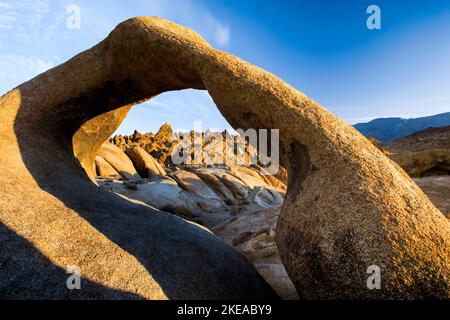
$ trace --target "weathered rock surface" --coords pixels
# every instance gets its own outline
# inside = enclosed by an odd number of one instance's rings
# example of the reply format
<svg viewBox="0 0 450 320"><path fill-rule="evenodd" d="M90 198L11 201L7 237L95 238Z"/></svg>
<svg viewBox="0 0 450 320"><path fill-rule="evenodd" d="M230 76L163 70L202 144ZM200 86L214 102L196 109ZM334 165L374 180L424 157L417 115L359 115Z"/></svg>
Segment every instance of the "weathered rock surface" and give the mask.
<svg viewBox="0 0 450 320"><path fill-rule="evenodd" d="M153 169L151 182L139 184L130 184L126 182L106 180L98 180L98 184L107 190L118 194L131 201L138 201L159 209L167 211L214 229L219 225L217 235L241 251L254 265L262 276L283 299L297 299L298 295L281 262L275 243L274 232L281 205L284 201L285 185L274 177L262 174L262 168L258 167L252 168L234 165L229 165L220 167L212 167L184 166L188 171L172 166L171 178L164 178ZM232 193L213 173L225 171L239 180L241 187L247 189L248 196L243 199L234 197ZM151 157L147 152L135 145L126 149L126 154L131 158L139 173L144 177L150 176L143 170L147 161L154 167L154 162L141 160ZM276 209L261 211L261 208L270 208L277 207ZM245 244L235 240L245 238ZM274 188L273 185L277 186L282 188Z"/></svg>
<svg viewBox="0 0 450 320"><path fill-rule="evenodd" d="M216 227L212 228L212 231L227 242L236 247L248 257L254 264L257 268L258 272L266 279L283 299L299 299L294 286L289 278L283 265L281 262L275 240L275 229L280 211L280 207L257 211L247 211L231 218Z"/></svg>
<svg viewBox="0 0 450 320"><path fill-rule="evenodd" d="M138 18L127 21L114 30L105 41L69 61L18 87L0 98L0 153L0 166L3 170L0 180L0 219L2 228L0 235L0 292L3 297L18 298L86 298L211 299L269 299L277 296L242 254L200 226L141 204L133 203L94 185L89 179L95 177L94 161L98 149L124 118L132 104L154 95L159 91L184 87L182 77L171 84L169 71L159 63L171 60L182 65L183 55L195 48L209 47L204 40L190 30L158 18ZM66 268L75 265L81 269L82 290L68 290ZM149 84L142 86L124 74L139 75ZM158 90L149 89L157 83ZM140 55L138 46L146 52ZM140 56L148 61L138 62ZM149 62L158 56L157 63ZM193 73L186 69L186 75Z"/></svg>
<svg viewBox="0 0 450 320"><path fill-rule="evenodd" d="M424 192L438 209L450 219L450 176L446 176L433 176L418 178L414 178L414 180L417 184Z"/></svg>
<svg viewBox="0 0 450 320"><path fill-rule="evenodd" d="M450 126L435 128L431 127L400 139L387 143L381 143L373 139L369 139L373 143L406 171L410 176L415 177L414 180L417 184L431 200L435 206L448 216L450 209L450 181L449 177L450 169Z"/></svg>
<svg viewBox="0 0 450 320"><path fill-rule="evenodd" d="M399 165L412 177L419 177L441 175L449 175L450 171L450 149L432 149L428 150L414 152L404 151L400 153L393 153L388 156Z"/></svg>
<svg viewBox="0 0 450 320"><path fill-rule="evenodd" d="M180 187L175 180L168 178L164 178L157 181L132 185L133 187L126 183L119 181L98 180L98 184L103 188L111 192L124 196L129 200L136 200L158 209L163 210L209 227L229 218L230 214L223 205L220 199L215 199L205 198L185 190Z"/></svg>
<svg viewBox="0 0 450 320"><path fill-rule="evenodd" d="M438 128L430 128L414 133L414 134L392 142L384 144L384 147L389 150L389 157L397 163L412 177L419 177L441 175L450 175L450 126Z"/></svg>
<svg viewBox="0 0 450 320"><path fill-rule="evenodd" d="M51 283L42 272L42 255L48 258L47 263L63 270L70 265L79 265L84 279L96 284L97 290L88 287L82 291L83 297L122 297L169 298L232 299L271 298L275 295L243 255L202 228L166 213L127 201L95 186L87 178L95 178L94 160L98 149L121 123L131 106L166 91L190 88L208 90L223 115L234 128L278 128L280 133L281 164L289 171L288 194L278 221L276 240L282 261L301 298L450 298L449 270L450 224L412 180L352 127L276 77L225 52L216 50L197 34L188 29L162 19L139 17L123 22L102 42L65 63L12 90L0 98L0 145L2 174L0 178L0 220L7 228L1 233L2 263L17 255L15 244L20 241L31 248L14 267L13 279L1 269L0 289L27 280L44 289ZM382 290L367 290L367 267L376 264L381 268ZM68 297L67 289L59 287L44 297ZM13 296L27 296L22 286ZM39 254L28 254L35 248Z"/></svg>
<svg viewBox="0 0 450 320"><path fill-rule="evenodd" d="M186 190L195 194L201 197L214 200L221 201L221 199L215 192L211 190L205 182L194 173L188 171L182 170L178 170L171 174L171 175L180 186Z"/></svg>
<svg viewBox="0 0 450 320"><path fill-rule="evenodd" d="M275 242L275 229L283 200L285 185L273 176L262 174L264 169L256 165L252 167L233 165L211 167L184 166L184 170L173 166L171 175L174 179L159 179L147 186L137 185L132 189L128 183L109 181L100 181L100 185L108 190L124 196L131 201L137 200L157 208L165 210L209 227L217 235L241 251L254 265L262 276L283 299L297 299L298 295L281 262ZM416 178L415 181L438 208L444 213L448 213L450 209L450 180L445 177ZM243 199L234 197L230 190L213 174L226 172L238 179L241 187L247 189L248 196ZM386 154L389 154L378 141L368 139ZM205 199L220 200L215 202L209 202ZM408 144L409 148L414 148L415 144ZM278 185L282 188L271 188ZM145 150L138 148L145 154Z"/></svg>
<svg viewBox="0 0 450 320"><path fill-rule="evenodd" d="M388 155L390 152L384 148L382 143L376 139L372 137L367 137L368 140L376 147L382 152L384 153L382 154Z"/></svg>
<svg viewBox="0 0 450 320"><path fill-rule="evenodd" d="M145 178L157 179L161 177L166 175L166 172L162 166L149 154L143 149L138 146L131 146L125 150L126 155L132 160L133 164L140 175Z"/></svg>
<svg viewBox="0 0 450 320"><path fill-rule="evenodd" d="M218 177L208 172L208 170L195 170L196 175L198 176L217 194L221 196L225 203L230 204L237 204L237 200L235 199L233 194Z"/></svg>
<svg viewBox="0 0 450 320"><path fill-rule="evenodd" d="M128 136L116 135L108 140L124 151L133 146L139 146L152 156L157 159L160 164L164 164L172 152L175 145L172 140L173 131L171 127L168 123L164 123L156 134L150 133L143 134L137 131L135 131L132 135Z"/></svg>
<svg viewBox="0 0 450 320"><path fill-rule="evenodd" d="M172 159L173 155L182 152L185 158L190 158L189 165L198 165L202 166L213 165L222 165L232 160L234 164L238 159L240 167L243 165L248 166L258 159L258 153L256 148L247 141L238 135L231 135L228 131L218 132L213 132L209 130L202 132L191 131L174 133L169 123L164 123L155 135L151 132L145 133L140 133L136 129L132 135L116 135L108 140L124 151L133 146L138 146L157 159L159 163L168 166L173 164ZM260 166L256 165L257 170L261 173L265 171ZM275 183L279 184L281 182L273 177L269 177ZM195 147L201 147L201 152L196 154ZM243 142L238 146L233 145L238 142ZM282 169L283 172L286 173L286 169Z"/></svg>
<svg viewBox="0 0 450 320"><path fill-rule="evenodd" d="M245 199L249 195L249 191L245 184L244 185L243 181L228 172L224 170L218 169L220 170L214 170L214 171L210 173L212 174L218 178L232 193L234 198L241 200Z"/></svg>
<svg viewBox="0 0 450 320"><path fill-rule="evenodd" d="M122 178L120 175L106 160L99 156L96 156L95 161L96 171L98 176L102 178L109 179L118 180Z"/></svg>
<svg viewBox="0 0 450 320"><path fill-rule="evenodd" d="M104 142L98 151L98 155L102 157L107 162L125 179L131 181L139 181L142 179L137 172L135 167L129 157L120 149L114 145L108 142Z"/></svg>
<svg viewBox="0 0 450 320"><path fill-rule="evenodd" d="M248 211L257 211L268 208L281 206L284 200L285 191L266 185L263 179L254 177L246 183L244 182L248 177L242 177L243 173L236 172L232 175L229 168L225 167L208 168L186 167L189 171L179 169L171 172L169 176L149 180L145 179L139 184L120 181L105 180L100 177L97 181L99 185L107 190L124 196L128 199L142 202L153 207L173 213L208 227L214 227L238 213ZM227 174L234 179L235 184L233 188L239 187L245 197L238 194L233 195L229 188L218 179L216 174L222 175Z"/></svg>

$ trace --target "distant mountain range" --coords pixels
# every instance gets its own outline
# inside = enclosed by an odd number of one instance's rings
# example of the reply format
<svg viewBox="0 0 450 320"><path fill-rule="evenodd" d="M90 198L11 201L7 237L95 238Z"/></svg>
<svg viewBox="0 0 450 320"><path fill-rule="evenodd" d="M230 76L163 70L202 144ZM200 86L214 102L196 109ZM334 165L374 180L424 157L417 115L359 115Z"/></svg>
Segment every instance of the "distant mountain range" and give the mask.
<svg viewBox="0 0 450 320"><path fill-rule="evenodd" d="M364 135L368 137L373 137L382 142L390 142L430 127L442 127L450 125L450 112L425 117L406 119L397 117L387 118L378 118L366 123L358 123L353 126Z"/></svg>

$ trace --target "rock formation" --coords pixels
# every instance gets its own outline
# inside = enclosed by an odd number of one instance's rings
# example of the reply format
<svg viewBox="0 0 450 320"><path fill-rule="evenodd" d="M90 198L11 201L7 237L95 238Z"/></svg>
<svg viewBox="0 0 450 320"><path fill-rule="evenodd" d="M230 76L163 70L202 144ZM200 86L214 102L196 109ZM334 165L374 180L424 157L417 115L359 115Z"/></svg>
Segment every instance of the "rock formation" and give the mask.
<svg viewBox="0 0 450 320"><path fill-rule="evenodd" d="M144 179L139 183L134 183L125 179L111 179L110 176L98 177L97 182L104 189L125 197L130 200L136 200L156 208L172 213L210 228L219 224L241 212L252 212L274 207L280 207L284 200L285 190L270 186L260 177L253 177L234 171L225 166L218 166L204 168L188 167L184 170L177 167L168 169L172 171L166 176L159 175L149 179ZM229 181L228 187L221 181Z"/></svg>
<svg viewBox="0 0 450 320"><path fill-rule="evenodd" d="M446 175L444 176L431 176L419 178L414 178L414 180L417 184L424 192L441 212L445 215L450 219L450 176Z"/></svg>
<svg viewBox="0 0 450 320"><path fill-rule="evenodd" d="M420 177L434 175L450 175L450 126L438 128L429 128L390 143L385 143L385 148L390 151L389 157L396 162L412 177Z"/></svg>
<svg viewBox="0 0 450 320"><path fill-rule="evenodd" d="M297 299L298 295L281 262L275 242L275 230L286 186L274 176L262 174L265 170L257 165L249 166L221 164L221 166L203 165L185 165L183 170L177 166L170 165L168 169L173 180L169 180L158 175L160 179L152 180L151 186L128 184L112 180L107 175L99 178L107 178L106 183L99 179L99 184L111 191L131 199L140 201L207 226L218 236L238 249L254 264L258 271L283 299ZM450 177L448 175L419 178L413 179L435 205L448 217L450 213ZM404 151L421 147L422 151L434 148L436 144L444 146L449 142L441 137L442 130L434 131L438 136L428 131L426 139L417 139L418 134L413 141L402 139L393 143ZM225 171L235 177L247 196L241 199L217 178L215 174ZM130 144L126 152L138 148L143 158L152 157L138 146ZM380 142L369 138L372 143L385 154L391 155ZM132 159L135 166L141 166L141 159ZM172 192L164 191L164 186L172 186ZM279 177L283 179L283 171L281 170ZM201 133L195 133L196 136L205 136ZM406 145L400 141L407 141Z"/></svg>
<svg viewBox="0 0 450 320"><path fill-rule="evenodd" d="M103 41L65 63L21 85L0 98L0 145L2 174L0 178L0 220L5 227L1 234L2 262L9 261L6 271L15 273L13 278L1 269L0 288L18 288L11 295L15 297L28 296L22 281L31 281L41 297L61 298L74 296L63 285L52 290L47 289L67 266L78 265L88 285L79 294L86 298L116 297L229 299L273 298L274 293L242 255L200 226L141 204L130 202L94 186L96 154L101 145L121 123L131 106L166 91L190 88L207 90L221 112L234 128L276 128L280 130L281 164L289 171L288 194L280 215L276 232L276 239L282 261L301 298L449 298L450 225L448 221L404 172L354 129L278 78L227 53L216 50L191 30L159 18L138 17L123 22ZM369 290L366 285L368 268L372 264L381 268L381 290ZM216 176L225 184L234 185L234 180L225 174ZM13 261L18 243L27 248Z"/></svg>
<svg viewBox="0 0 450 320"><path fill-rule="evenodd" d="M259 272L277 292L282 299L298 299L298 295L295 288L290 280L280 259L277 247L275 241L275 231L279 214L281 209L276 207L268 209L256 211L247 211L242 213L227 220L211 229L217 235L244 253L255 266Z"/></svg>
<svg viewBox="0 0 450 320"><path fill-rule="evenodd" d="M137 172L135 167L133 163L127 155L120 149L111 143L105 142L100 148L98 152L98 156L102 158L122 176L127 180L139 182L141 178Z"/></svg>
<svg viewBox="0 0 450 320"><path fill-rule="evenodd" d="M450 209L450 126L436 128L431 127L408 136L389 143L384 143L383 146L387 151L388 156L403 168L414 180L435 205L449 218Z"/></svg>
<svg viewBox="0 0 450 320"><path fill-rule="evenodd" d="M150 133L142 134L136 131L130 136L115 135L114 137L110 138L110 142L114 144L120 148L124 151L128 148L132 146L139 146L147 152L153 157L157 159L160 164L164 164L172 152L175 145L172 142L172 138L173 132L171 127L168 123L164 123L161 127L157 133L155 134Z"/></svg>
<svg viewBox="0 0 450 320"><path fill-rule="evenodd" d="M166 175L166 172L162 166L150 155L143 149L138 146L133 146L126 149L125 152L130 158L140 175L145 178L152 178L154 179Z"/></svg>
<svg viewBox="0 0 450 320"><path fill-rule="evenodd" d="M119 174L116 169L109 164L105 159L100 156L96 156L95 163L97 175L103 178L107 179L118 180L124 178L124 177Z"/></svg>

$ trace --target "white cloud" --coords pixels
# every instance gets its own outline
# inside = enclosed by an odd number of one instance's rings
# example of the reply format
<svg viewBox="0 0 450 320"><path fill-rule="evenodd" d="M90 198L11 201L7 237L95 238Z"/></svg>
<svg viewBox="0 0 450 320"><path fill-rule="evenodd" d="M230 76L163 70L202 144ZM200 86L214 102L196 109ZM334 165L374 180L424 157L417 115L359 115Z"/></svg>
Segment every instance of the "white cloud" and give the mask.
<svg viewBox="0 0 450 320"><path fill-rule="evenodd" d="M29 56L23 55L15 55L12 54L8 55L0 55L0 86L1 90L9 90L23 82L28 80L53 67L53 63L41 59L30 55ZM0 92L1 95L5 92Z"/></svg>
<svg viewBox="0 0 450 320"><path fill-rule="evenodd" d="M7 3L1 2L0 3L0 9L7 9L12 8L12 5Z"/></svg>
<svg viewBox="0 0 450 320"><path fill-rule="evenodd" d="M221 25L223 24L218 24L216 27L215 35L215 39L217 43L221 46L225 46L229 44L230 42L230 30L229 26Z"/></svg>
<svg viewBox="0 0 450 320"><path fill-rule="evenodd" d="M184 25L191 28L213 44L220 47L228 46L231 41L231 30L229 24L216 16L213 12L196 2L189 0L154 0L150 2L146 0L141 0L138 9L140 9L143 15L153 15L162 17Z"/></svg>
<svg viewBox="0 0 450 320"><path fill-rule="evenodd" d="M0 34L0 38L5 38L17 41L29 41L30 38L37 37L46 29L46 19L50 11L48 0L31 1L33 0L23 0L21 1L11 1L11 3L0 2L0 30L7 31Z"/></svg>
<svg viewBox="0 0 450 320"><path fill-rule="evenodd" d="M135 0L125 3L121 0L113 0L94 2L86 0L62 0L58 1L40 0L0 0L0 94L32 78L100 41L120 22L131 17L140 15L157 16L185 25L198 33L214 46L221 48L231 45L232 34L229 22L199 2L190 0ZM130 113L130 127L138 128L143 114L151 113L142 126L150 125L156 127L159 120L169 120L179 127L189 127L194 120L205 119L219 128L227 125L220 114L206 91L192 92L187 90L173 95L165 95L151 100L146 107L137 107L135 117ZM81 8L81 30L67 30L66 25L67 14L65 7L70 4L78 4Z"/></svg>

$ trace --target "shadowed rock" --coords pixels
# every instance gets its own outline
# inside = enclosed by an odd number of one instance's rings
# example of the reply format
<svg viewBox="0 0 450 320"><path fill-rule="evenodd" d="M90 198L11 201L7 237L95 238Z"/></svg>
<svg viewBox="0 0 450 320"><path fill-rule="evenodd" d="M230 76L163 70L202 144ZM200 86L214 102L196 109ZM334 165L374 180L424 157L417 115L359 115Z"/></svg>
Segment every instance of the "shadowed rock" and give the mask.
<svg viewBox="0 0 450 320"><path fill-rule="evenodd" d="M11 230L26 239L57 266L79 265L85 278L102 285L148 298L269 298L275 295L242 255L200 227L173 216L131 203L98 188L87 180L95 177L94 159L98 149L120 124L132 106L166 91L190 88L207 90L223 115L234 128L276 128L280 130L281 163L289 172L288 195L278 222L276 237L282 261L301 298L449 298L449 268L450 226L447 220L404 172L354 129L276 77L227 53L213 49L205 40L191 30L159 18L140 17L123 22L102 42L65 63L18 87L0 98L0 145L2 174L0 178L0 220ZM367 290L367 267L375 264L381 268L381 290ZM1 246L7 257L15 255L15 249L7 242L2 241ZM34 256L29 256L29 264L36 262ZM1 282L9 276L1 272ZM55 292L55 296L62 297L63 292ZM14 276L21 277L21 270Z"/></svg>
<svg viewBox="0 0 450 320"><path fill-rule="evenodd" d="M420 131L408 136L390 143L385 144L391 153L389 157L396 162L412 177L420 177L436 175L450 175L450 126L438 128L430 128Z"/></svg>
<svg viewBox="0 0 450 320"><path fill-rule="evenodd" d="M256 266L258 271L271 285L283 299L298 299L298 295L281 262L275 240L275 230L278 217L280 212L280 208L275 207L270 209L255 211L246 211L225 221L219 225L210 229L222 239L231 244L245 254L249 259Z"/></svg>
<svg viewBox="0 0 450 320"><path fill-rule="evenodd" d="M190 40L203 41L193 32L160 19L140 18L124 22L103 42L62 65L47 72L9 92L0 98L0 166L3 170L0 180L0 221L8 228L8 232L26 240L40 254L34 254L32 250L21 253L20 269L10 263L17 255L17 246L2 229L0 239L0 296L39 298L41 293L46 298L66 298L71 296L65 284L64 269L75 264L81 269L82 288L76 297L171 299L266 299L278 297L242 254L203 228L172 215L141 204L133 203L99 188L91 181L95 176L94 162L98 149L124 118L131 104L153 96L159 92L179 87L183 81L164 79L166 71L161 68L159 77L152 71L169 50L188 50ZM154 50L160 50L161 57L147 70L152 76L141 74L142 80L154 82L155 88L143 87L125 74L134 71L126 70L135 58L147 56ZM121 174L127 172L133 177L138 176L124 163L114 163ZM133 47L144 39L143 47L129 56L122 45ZM58 271L43 273L43 258ZM23 278L33 286L32 293L27 295ZM178 41L171 35L179 34Z"/></svg>
<svg viewBox="0 0 450 320"><path fill-rule="evenodd" d="M450 219L450 176L433 176L418 178L414 178L414 180L417 184L430 199L436 207L440 209L442 213Z"/></svg>

